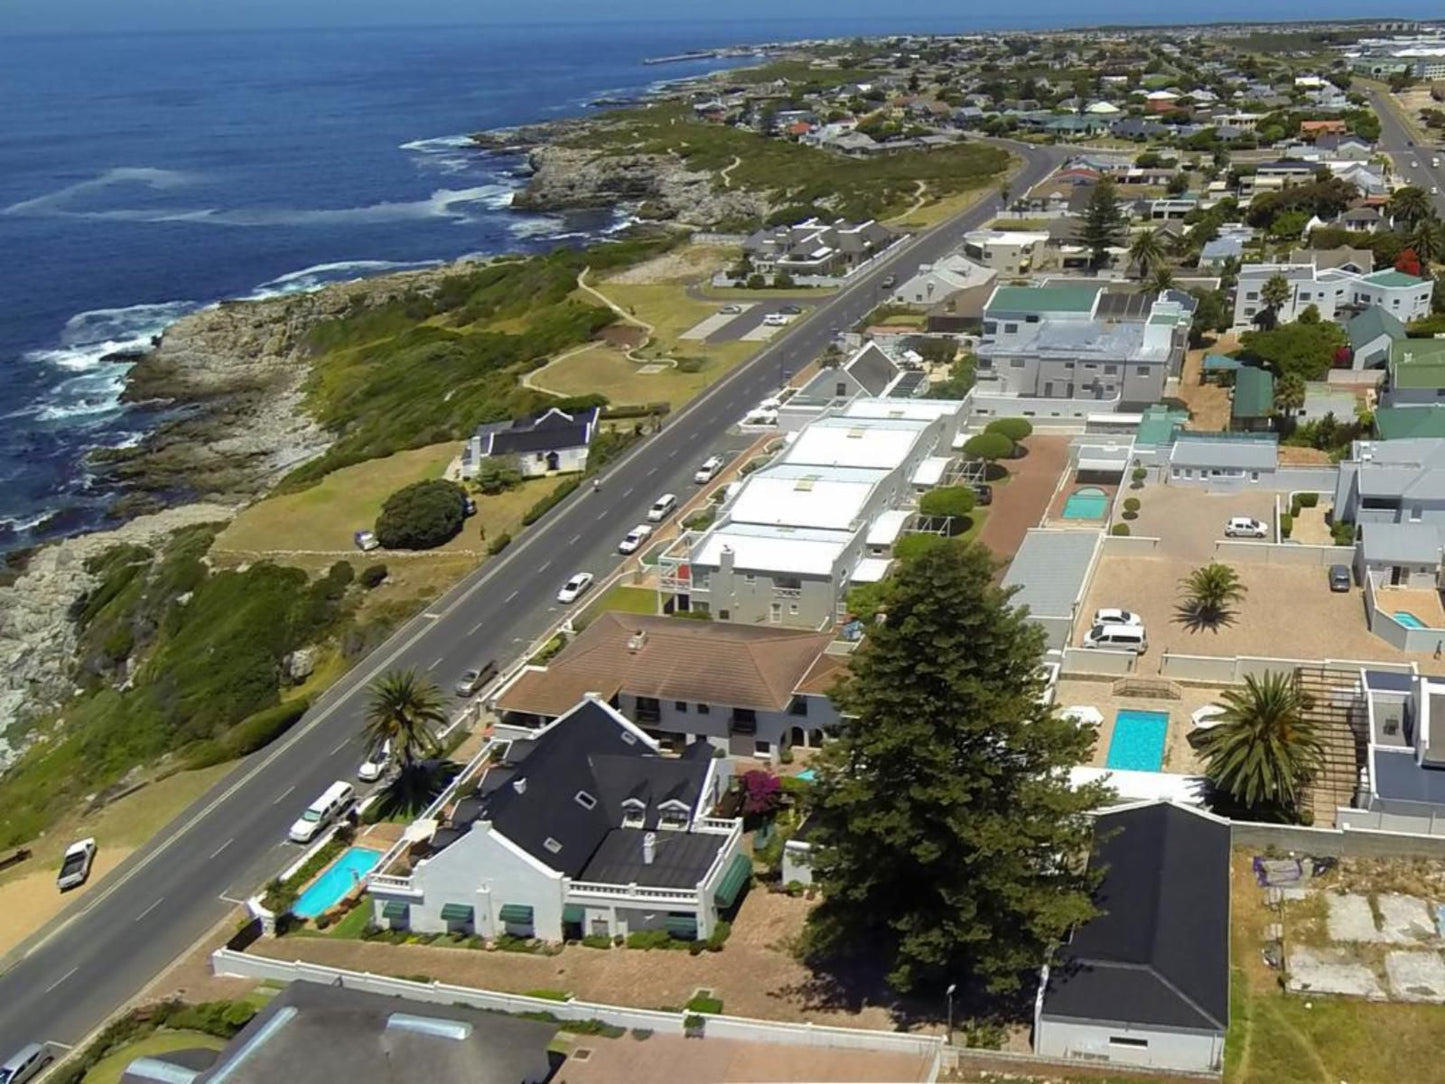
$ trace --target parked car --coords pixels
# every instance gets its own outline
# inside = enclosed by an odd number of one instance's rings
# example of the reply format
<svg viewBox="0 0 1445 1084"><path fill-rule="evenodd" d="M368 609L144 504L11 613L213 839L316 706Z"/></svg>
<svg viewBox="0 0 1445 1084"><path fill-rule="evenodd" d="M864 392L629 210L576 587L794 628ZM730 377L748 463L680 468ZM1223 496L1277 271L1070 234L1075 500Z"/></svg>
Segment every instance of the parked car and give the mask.
<svg viewBox="0 0 1445 1084"><path fill-rule="evenodd" d="M594 581L594 575L588 572L580 572L570 578L558 592L557 599L561 604L570 604L574 602L590 588Z"/></svg>
<svg viewBox="0 0 1445 1084"><path fill-rule="evenodd" d="M713 455L704 461L694 474L694 482L698 484L705 484L711 481L722 468L725 461L722 455Z"/></svg>
<svg viewBox="0 0 1445 1084"><path fill-rule="evenodd" d="M730 315L736 315L743 311L741 306L737 304L725 304L719 308L719 314Z"/></svg>
<svg viewBox="0 0 1445 1084"><path fill-rule="evenodd" d="M1147 649L1147 637L1144 625L1100 624L1092 627L1083 637L1082 646L1086 648L1107 649L1119 651L1131 651L1142 655Z"/></svg>
<svg viewBox="0 0 1445 1084"><path fill-rule="evenodd" d="M991 505L993 498L993 489L991 485L986 483L977 483L972 486L975 497L977 506L986 506Z"/></svg>
<svg viewBox="0 0 1445 1084"><path fill-rule="evenodd" d="M669 493L662 496L656 500L647 513L646 518L650 523L658 523L670 516L677 506L677 500L675 495Z"/></svg>
<svg viewBox="0 0 1445 1084"><path fill-rule="evenodd" d="M1224 533L1227 537L1264 539L1268 537L1269 533L1268 526L1262 521L1249 517L1240 517L1236 516L1229 519L1226 524Z"/></svg>
<svg viewBox="0 0 1445 1084"><path fill-rule="evenodd" d="M377 549L380 545L379 541L373 532L369 530L359 530L354 533L354 541L356 546L361 550L365 552Z"/></svg>
<svg viewBox="0 0 1445 1084"><path fill-rule="evenodd" d="M311 803L303 813L293 824L288 833L289 840L299 843L308 843L323 829L351 808L354 797L354 787L343 781L337 781Z"/></svg>
<svg viewBox="0 0 1445 1084"><path fill-rule="evenodd" d="M1353 584L1351 570L1346 564L1333 564L1329 570L1329 587L1332 592L1348 592Z"/></svg>
<svg viewBox="0 0 1445 1084"><path fill-rule="evenodd" d="M619 554L629 555L637 551L645 542L652 532L652 527L646 524L639 524L630 531L618 545Z"/></svg>
<svg viewBox="0 0 1445 1084"><path fill-rule="evenodd" d="M896 286L897 282L896 274L888 274L882 279L881 284L882 288L886 289L890 289Z"/></svg>
<svg viewBox="0 0 1445 1084"><path fill-rule="evenodd" d="M801 314L803 310L800 306L793 304L786 304L779 307L778 313L785 315L797 315Z"/></svg>
<svg viewBox="0 0 1445 1084"><path fill-rule="evenodd" d="M96 839L88 838L71 844L65 851L57 880L58 888L63 892L83 884L88 878L97 850Z"/></svg>
<svg viewBox="0 0 1445 1084"><path fill-rule="evenodd" d="M494 677L498 670L498 665L493 659L479 667L466 670L455 686L456 695L462 697L469 697L474 695Z"/></svg>
<svg viewBox="0 0 1445 1084"><path fill-rule="evenodd" d="M357 773L358 778L364 782L376 782L384 775L392 757L392 748L391 743L388 739L378 748L371 750L366 759L359 767Z"/></svg>
<svg viewBox="0 0 1445 1084"><path fill-rule="evenodd" d="M0 1084L22 1084L35 1078L54 1059L47 1045L36 1043L31 1043L22 1047L0 1066Z"/></svg>
<svg viewBox="0 0 1445 1084"><path fill-rule="evenodd" d="M1142 625L1143 621L1138 615L1126 610L1114 608L1101 608L1095 611L1092 623L1094 625Z"/></svg>
<svg viewBox="0 0 1445 1084"><path fill-rule="evenodd" d="M763 322L764 326L774 326L772 327L785 326L788 322L787 317L779 313L772 313L765 316Z"/></svg>
<svg viewBox="0 0 1445 1084"><path fill-rule="evenodd" d="M477 505L474 499L470 496L463 497L463 508L464 516L469 517L474 516L477 512Z"/></svg>

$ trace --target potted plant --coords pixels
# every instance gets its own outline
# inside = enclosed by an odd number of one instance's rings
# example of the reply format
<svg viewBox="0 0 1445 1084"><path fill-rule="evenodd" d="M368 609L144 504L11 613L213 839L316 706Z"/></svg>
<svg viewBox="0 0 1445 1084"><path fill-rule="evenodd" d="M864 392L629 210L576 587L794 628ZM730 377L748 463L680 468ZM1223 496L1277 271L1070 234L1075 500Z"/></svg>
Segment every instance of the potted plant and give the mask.
<svg viewBox="0 0 1445 1084"><path fill-rule="evenodd" d="M689 1013L684 1018L684 1032L686 1038L703 1038L706 1020L704 1016L694 1013Z"/></svg>

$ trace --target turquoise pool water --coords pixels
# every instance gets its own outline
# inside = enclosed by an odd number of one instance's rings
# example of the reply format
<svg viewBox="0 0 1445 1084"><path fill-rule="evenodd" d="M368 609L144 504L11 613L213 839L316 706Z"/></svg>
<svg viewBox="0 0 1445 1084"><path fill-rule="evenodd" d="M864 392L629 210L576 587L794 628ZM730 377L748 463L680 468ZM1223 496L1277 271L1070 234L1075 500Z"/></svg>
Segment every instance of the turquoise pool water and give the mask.
<svg viewBox="0 0 1445 1084"><path fill-rule="evenodd" d="M297 916L308 919L313 918L336 904L357 883L371 871L382 856L383 852L363 847L351 847L326 869L298 898L292 909Z"/></svg>
<svg viewBox="0 0 1445 1084"><path fill-rule="evenodd" d="M1168 726L1168 712L1121 710L1116 713L1115 723L1106 761L1106 767L1120 770L1161 771Z"/></svg>
<svg viewBox="0 0 1445 1084"><path fill-rule="evenodd" d="M814 781L816 774L813 769L809 768L797 773L796 778L808 782Z"/></svg>
<svg viewBox="0 0 1445 1084"><path fill-rule="evenodd" d="M1426 628L1426 624L1413 614L1407 611L1395 611L1392 615L1395 620L1400 624L1408 628Z"/></svg>
<svg viewBox="0 0 1445 1084"><path fill-rule="evenodd" d="M1084 487L1077 490L1067 498L1062 511L1062 519L1102 519L1107 515L1108 497L1104 491L1096 487Z"/></svg>

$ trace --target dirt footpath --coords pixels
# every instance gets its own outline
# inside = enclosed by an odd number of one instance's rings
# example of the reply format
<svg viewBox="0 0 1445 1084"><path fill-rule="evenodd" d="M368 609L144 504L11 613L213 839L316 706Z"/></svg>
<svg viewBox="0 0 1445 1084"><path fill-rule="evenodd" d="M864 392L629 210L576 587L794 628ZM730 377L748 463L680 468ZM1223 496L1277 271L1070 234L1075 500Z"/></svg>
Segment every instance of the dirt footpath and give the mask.
<svg viewBox="0 0 1445 1084"><path fill-rule="evenodd" d="M1008 484L996 488L988 516L979 533L979 541L998 557L1010 560L1020 546L1027 531L1038 526L1050 502L1069 457L1069 440L1068 436L1033 434L1022 443L1028 453L1023 458L1009 461L1007 465L1011 478Z"/></svg>

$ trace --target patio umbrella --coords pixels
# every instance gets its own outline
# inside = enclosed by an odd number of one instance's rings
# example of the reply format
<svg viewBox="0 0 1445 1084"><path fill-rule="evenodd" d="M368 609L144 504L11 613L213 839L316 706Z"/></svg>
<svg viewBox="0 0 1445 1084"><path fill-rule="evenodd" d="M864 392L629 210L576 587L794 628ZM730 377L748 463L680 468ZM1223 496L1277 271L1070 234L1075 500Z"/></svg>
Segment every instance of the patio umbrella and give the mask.
<svg viewBox="0 0 1445 1084"><path fill-rule="evenodd" d="M1077 725L1101 725L1104 720L1104 715L1098 708L1091 706L1074 706L1063 710L1062 715Z"/></svg>
<svg viewBox="0 0 1445 1084"><path fill-rule="evenodd" d="M1228 709L1218 704L1210 704L1196 710L1192 713L1191 718L1196 728L1204 730L1220 725L1223 721L1222 717Z"/></svg>

